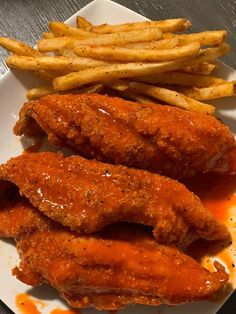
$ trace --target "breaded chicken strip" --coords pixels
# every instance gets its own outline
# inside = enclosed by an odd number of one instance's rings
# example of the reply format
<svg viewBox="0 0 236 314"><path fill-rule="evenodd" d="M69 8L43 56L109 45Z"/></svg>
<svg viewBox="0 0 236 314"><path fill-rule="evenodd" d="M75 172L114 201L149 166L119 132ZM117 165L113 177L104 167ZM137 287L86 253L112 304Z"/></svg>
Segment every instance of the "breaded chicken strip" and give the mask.
<svg viewBox="0 0 236 314"><path fill-rule="evenodd" d="M100 230L105 226L120 221L133 222L153 227L153 233L158 242L175 244L180 247L185 247L193 241L199 238L210 240L225 239L229 237L229 233L226 227L215 219L209 211L204 208L198 197L188 190L180 183L172 179L145 171L107 164L96 161L90 161L78 156L63 157L60 153L31 153L10 159L6 164L0 166L0 180L13 182L19 189L21 194L27 198L32 204L50 218L80 233L89 233Z"/></svg>
<svg viewBox="0 0 236 314"><path fill-rule="evenodd" d="M108 233L100 236L80 236L74 233L58 230L36 232L29 237L21 240L17 245L21 260L20 269L15 269L14 274L22 281L31 285L36 285L47 283L56 288L72 307L85 307L92 306L98 309L116 310L132 303L155 305L160 303L175 304L197 300L209 300L227 283L228 277L220 263L215 264L217 271L212 273L202 267L193 259L175 248L157 244L153 239L149 238L137 228L128 234L125 229L117 230L115 236ZM118 233L124 233L123 239L119 239Z"/></svg>
<svg viewBox="0 0 236 314"><path fill-rule="evenodd" d="M14 129L15 135L24 135L28 137L42 137L42 130L46 133L50 142L58 146L70 148L76 152L90 159L93 158L106 162L141 168L155 172L175 178L189 177L197 173L203 173L211 171L224 172L230 171L227 157L228 151L235 146L235 140L229 129L214 117L201 113L186 111L175 107L152 104L146 105L108 96L95 94L84 94L80 95L49 95L37 101L25 103L20 112L20 117Z"/></svg>
<svg viewBox="0 0 236 314"><path fill-rule="evenodd" d="M175 248L157 244L147 231L138 226L120 224L113 225L99 233L87 236L81 236L55 223L43 215L21 196L11 187L10 192L14 199L10 199L7 195L1 196L0 221L0 228L1 236L8 237L13 237L17 239L17 247L21 260L20 267L13 270L13 274L20 280L27 284L34 286L47 283L56 288L72 307L88 307L92 306L98 309L116 309L121 308L128 304L137 304L156 305L162 303L174 304L188 301L210 299L223 288L228 280L228 276L220 264L216 264L217 272L211 273L202 267L198 263Z"/></svg>

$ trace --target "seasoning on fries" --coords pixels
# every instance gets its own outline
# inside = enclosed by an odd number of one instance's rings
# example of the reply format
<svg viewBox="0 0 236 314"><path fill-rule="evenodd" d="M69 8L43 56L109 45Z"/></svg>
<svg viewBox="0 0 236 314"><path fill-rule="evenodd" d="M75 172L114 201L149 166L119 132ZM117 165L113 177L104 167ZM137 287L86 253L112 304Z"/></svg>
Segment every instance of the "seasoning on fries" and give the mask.
<svg viewBox="0 0 236 314"><path fill-rule="evenodd" d="M49 32L42 32L42 37L37 44L37 50L20 41L0 36L0 46L8 50L11 54L6 60L7 65L11 68L28 71L44 80L45 84L28 90L27 99L37 99L51 93L69 93L117 91L123 97L143 103L157 102L161 101L167 104L177 106L186 110L193 110L213 114L215 109L212 105L206 104L201 101L218 98L236 96L235 82L229 82L212 74L217 67L216 60L230 51L230 47L225 41L228 33L224 30L215 30L196 33L182 33L191 26L191 22L184 18L171 19L160 21L148 21L111 25L107 24L95 25L83 17L77 15L75 27L58 21L49 22Z"/></svg>
<svg viewBox="0 0 236 314"><path fill-rule="evenodd" d="M181 92L189 97L199 100L207 100L220 98L227 97L236 96L236 83L235 81L231 82L226 82L226 81L221 84L210 86L203 88L191 87L193 88L186 88L182 87L179 89Z"/></svg>
<svg viewBox="0 0 236 314"><path fill-rule="evenodd" d="M187 19L181 18L177 19L170 19L159 21L149 21L141 22L127 23L116 25L103 24L98 26L92 26L91 31L98 33L111 33L124 32L149 28L159 28L161 31L166 32L178 32L183 31L190 27L191 26L191 22Z"/></svg>
<svg viewBox="0 0 236 314"><path fill-rule="evenodd" d="M147 62L164 61L175 60L187 57L198 55L201 46L197 43L193 43L186 45L182 46L171 49L164 49L160 50L154 49L138 49L140 50L118 47L99 47L88 45L79 45L75 48L75 52L78 56L95 58L105 60L118 60L134 62L141 62L139 61Z"/></svg>

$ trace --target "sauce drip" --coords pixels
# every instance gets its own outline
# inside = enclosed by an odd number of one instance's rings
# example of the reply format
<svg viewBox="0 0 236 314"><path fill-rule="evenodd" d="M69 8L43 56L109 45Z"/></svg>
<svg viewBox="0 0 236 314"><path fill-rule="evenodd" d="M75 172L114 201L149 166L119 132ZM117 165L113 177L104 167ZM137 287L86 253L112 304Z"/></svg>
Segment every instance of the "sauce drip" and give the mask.
<svg viewBox="0 0 236 314"><path fill-rule="evenodd" d="M205 207L211 211L218 220L222 222L226 222L229 217L229 209L234 206L236 206L236 195L233 194L236 190L236 176L231 176L212 174L206 174L197 176L191 179L187 182L185 182L186 186L197 195L199 196L201 200Z"/></svg>
<svg viewBox="0 0 236 314"><path fill-rule="evenodd" d="M79 309L73 310L65 310L59 309L55 309L51 311L50 314L81 314L81 311Z"/></svg>
<svg viewBox="0 0 236 314"><path fill-rule="evenodd" d="M33 299L32 297L27 294L18 294L16 297L16 305L20 312L20 313L25 314L41 314L41 313L37 308L36 304L40 304L43 308L45 305L43 302Z"/></svg>
<svg viewBox="0 0 236 314"><path fill-rule="evenodd" d="M194 192L201 200L204 206L211 211L217 220L227 224L230 218L230 209L234 206L236 206L236 195L234 195L236 188L236 176L214 174L209 174L199 175L187 181L189 182L184 182L188 189ZM215 271L215 268L211 262L210 256L216 256L225 263L232 277L233 275L235 267L233 258L227 249L232 243L230 239L223 241L211 241L199 240L193 243L188 248L186 252L200 262L206 263L207 267L210 271Z"/></svg>

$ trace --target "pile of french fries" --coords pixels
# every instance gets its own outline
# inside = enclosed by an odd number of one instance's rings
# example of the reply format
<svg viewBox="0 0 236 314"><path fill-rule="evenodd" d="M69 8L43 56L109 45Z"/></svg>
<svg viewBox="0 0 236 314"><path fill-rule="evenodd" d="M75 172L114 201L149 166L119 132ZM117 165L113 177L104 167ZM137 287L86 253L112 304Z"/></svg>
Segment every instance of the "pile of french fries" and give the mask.
<svg viewBox="0 0 236 314"><path fill-rule="evenodd" d="M35 49L19 41L4 37L0 37L0 45L12 53L5 61L9 67L31 72L45 81L45 85L28 90L27 95L28 100L37 99L48 94L57 93L76 93L93 92L102 93L108 90L118 91L122 97L144 103L159 103L177 106L184 109L198 111L213 115L215 107L201 101L236 95L236 83L226 81L221 78L211 75L216 68L216 59L230 52L230 46L224 42L227 34L226 30L210 31L186 34L182 33L192 25L188 19L181 18L158 21L149 21L112 25L106 24L95 26L82 17L78 15L76 28L64 23L55 21L49 23L49 32L44 32Z"/></svg>

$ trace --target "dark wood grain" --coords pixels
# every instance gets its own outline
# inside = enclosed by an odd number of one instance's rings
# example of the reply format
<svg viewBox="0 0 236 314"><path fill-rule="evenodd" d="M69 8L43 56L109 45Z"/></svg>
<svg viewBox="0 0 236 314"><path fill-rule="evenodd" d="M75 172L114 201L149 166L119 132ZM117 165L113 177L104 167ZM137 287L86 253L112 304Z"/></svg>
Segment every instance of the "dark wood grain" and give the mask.
<svg viewBox="0 0 236 314"><path fill-rule="evenodd" d="M229 36L228 40L232 47L232 52L227 56L223 58L223 61L236 69L236 0L180 0L176 1L170 0L116 0L115 2L119 3L151 19L162 19L174 17L187 17L193 22L193 31L200 31L208 29L225 29L229 32ZM41 32L46 30L48 21L57 19L64 21L85 5L91 1L87 0L40 0L36 1L30 0L0 0L0 36L7 36L24 41L33 46L39 37ZM219 314L236 314L236 310L235 293L233 298L232 296L229 302L219 311ZM0 74L6 71L3 61L7 54L4 50L0 48ZM0 314L6 314L11 313L0 303Z"/></svg>
<svg viewBox="0 0 236 314"><path fill-rule="evenodd" d="M226 29L229 33L228 39L232 46L232 52L222 60L236 69L236 32L234 31L236 26L236 0L206 0L180 0L176 1L170 0L116 0L116 2L125 6L146 16L151 19L163 19L169 17L188 17L193 22L193 31L200 31L208 29ZM87 0L41 0L37 1L27 0L0 0L0 31L1 35L13 37L25 41L33 46L39 37L41 32L47 30L47 22L54 19L65 20L85 5L91 1ZM2 48L0 51L0 60L2 60L7 54ZM5 72L6 68L2 62L0 64L0 72Z"/></svg>

